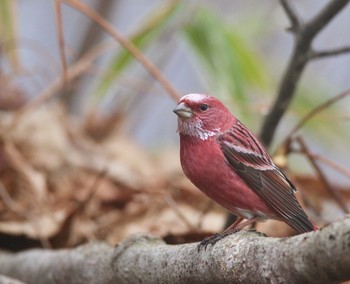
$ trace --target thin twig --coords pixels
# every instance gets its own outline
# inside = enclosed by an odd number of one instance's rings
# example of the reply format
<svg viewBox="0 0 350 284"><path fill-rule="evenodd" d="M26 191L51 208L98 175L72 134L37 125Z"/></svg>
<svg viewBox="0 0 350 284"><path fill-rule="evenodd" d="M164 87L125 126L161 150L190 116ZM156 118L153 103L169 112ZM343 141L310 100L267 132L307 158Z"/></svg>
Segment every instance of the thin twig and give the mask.
<svg viewBox="0 0 350 284"><path fill-rule="evenodd" d="M350 95L350 89L347 90L327 100L319 105L313 109L308 113L295 125L287 136L278 148L285 147L289 145L290 144L293 137L296 133L298 131L310 120L322 111L329 107L333 104L342 99Z"/></svg>
<svg viewBox="0 0 350 284"><path fill-rule="evenodd" d="M206 205L202 211L201 209L200 215L198 219L197 225L196 225L198 229L201 229L203 225L204 216L211 210L214 205L214 202L212 200L208 200L207 204Z"/></svg>
<svg viewBox="0 0 350 284"><path fill-rule="evenodd" d="M4 145L4 149L6 154L9 161L13 167L24 179L27 183L32 192L37 200L44 201L47 197L48 191L46 183L46 178L44 174L34 169L28 162L14 144L13 142L9 141L5 141Z"/></svg>
<svg viewBox="0 0 350 284"><path fill-rule="evenodd" d="M68 65L66 60L65 51L65 44L63 32L62 17L61 0L55 0L54 2L56 21L57 31L57 35L59 46L60 57L62 66L63 74L63 85L67 87L68 77L67 73Z"/></svg>
<svg viewBox="0 0 350 284"><path fill-rule="evenodd" d="M319 161L331 168L332 168L339 173L348 178L350 178L350 170L327 158L319 154L311 154L310 152L310 154L313 158L314 159ZM300 150L294 149L290 152L303 154L305 153Z"/></svg>
<svg viewBox="0 0 350 284"><path fill-rule="evenodd" d="M21 50L23 49L30 52L33 52L35 56L41 56L42 60L46 62L48 68L46 69L51 72L53 68L53 70L58 69L58 64L57 64L55 56L51 53L51 51L42 44L37 41L37 40L23 36L19 36L18 39L19 43L15 45ZM23 66L22 65L20 69L24 70L27 69ZM5 45L7 44L3 42L4 46Z"/></svg>
<svg viewBox="0 0 350 284"><path fill-rule="evenodd" d="M350 170L338 164L323 156L318 154L315 154L313 155L314 159L315 159L320 161L332 168L336 170L338 172L349 178L350 178Z"/></svg>
<svg viewBox="0 0 350 284"><path fill-rule="evenodd" d="M299 144L301 148L301 151L306 155L317 174L320 180L323 184L327 190L337 203L339 206L344 212L345 213L349 213L349 209L348 209L346 204L342 199L339 193L335 190L333 188L329 182L327 178L320 167L319 166L313 156L313 155L306 145L306 144L302 137L298 136L297 138L296 136L296 140Z"/></svg>
<svg viewBox="0 0 350 284"><path fill-rule="evenodd" d="M39 240L41 244L44 248L51 249L52 247L48 239L41 234L42 231L37 223L30 212L29 212L23 208L13 200L2 183L0 181L0 197L4 203L11 211L11 212L27 221L33 228L36 232Z"/></svg>
<svg viewBox="0 0 350 284"><path fill-rule="evenodd" d="M32 101L17 111L13 118L11 123L2 129L0 135L4 135L7 131L11 131L19 122L22 117L28 112L36 108L49 99L55 95L63 86L62 74L60 75L44 90ZM73 80L88 70L92 64L95 59L102 54L116 47L113 45L109 42L110 43L104 43L97 46L88 52L83 56L76 62L68 68L67 76L67 80L69 81Z"/></svg>
<svg viewBox="0 0 350 284"><path fill-rule="evenodd" d="M83 201L78 202L78 204L75 208L74 212L81 211L85 209L92 199L95 196L100 185L102 180L106 175L108 171L107 166L104 168L99 172L97 174L94 178L94 179L90 187L88 188L87 193Z"/></svg>
<svg viewBox="0 0 350 284"><path fill-rule="evenodd" d="M26 216L27 213L23 207L19 204L14 201L10 196L4 185L0 181L0 196L3 202L12 212L21 217Z"/></svg>
<svg viewBox="0 0 350 284"><path fill-rule="evenodd" d="M281 5L283 8L290 21L291 25L292 26L288 29L291 31L296 32L299 30L301 23L301 21L294 8L288 0L280 0Z"/></svg>
<svg viewBox="0 0 350 284"><path fill-rule="evenodd" d="M165 199L166 203L173 209L175 213L179 218L181 220L185 223L187 227L191 230L197 231L197 230L196 226L195 226L188 221L186 217L179 209L176 203L172 197L173 196L169 195L170 194L166 195L164 199Z"/></svg>
<svg viewBox="0 0 350 284"><path fill-rule="evenodd" d="M146 58L140 50L130 41L125 37L109 22L102 17L96 12L83 3L77 0L62 0L67 4L73 7L87 16L94 21L100 26L115 39L139 61L144 67L162 86L167 93L173 98L177 101L180 97L176 90L174 89L164 76L152 62Z"/></svg>
<svg viewBox="0 0 350 284"><path fill-rule="evenodd" d="M341 55L345 54L350 52L350 46L346 46L346 47L337 48L323 51L313 51L309 53L309 59L312 60L319 59L332 56Z"/></svg>

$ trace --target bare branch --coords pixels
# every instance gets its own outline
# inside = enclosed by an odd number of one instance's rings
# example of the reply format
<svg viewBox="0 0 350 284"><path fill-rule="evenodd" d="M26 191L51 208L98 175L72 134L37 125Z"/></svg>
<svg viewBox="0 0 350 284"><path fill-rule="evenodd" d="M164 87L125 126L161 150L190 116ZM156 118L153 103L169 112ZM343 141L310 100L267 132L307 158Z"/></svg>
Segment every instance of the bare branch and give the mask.
<svg viewBox="0 0 350 284"><path fill-rule="evenodd" d="M165 201L168 205L175 213L180 220L191 230L193 231L197 231L197 230L196 226L191 223L188 219L182 212L178 207L177 203L176 202L169 193L168 195L166 195L164 199Z"/></svg>
<svg viewBox="0 0 350 284"><path fill-rule="evenodd" d="M329 1L329 3L312 19L307 23L305 25L303 28L303 32L305 36L313 37L319 32L349 3L349 0L332 0L334 1Z"/></svg>
<svg viewBox="0 0 350 284"><path fill-rule="evenodd" d="M345 53L349 53L350 51L350 46L346 46L346 47L337 48L323 51L311 51L308 56L310 60L320 59L323 58L332 56L341 55Z"/></svg>
<svg viewBox="0 0 350 284"><path fill-rule="evenodd" d="M13 213L18 216L28 221L28 222L33 228L36 232L37 236L39 239L41 243L44 248L51 248L51 245L49 241L46 237L41 234L41 231L36 221L35 215L34 217L32 213L32 211L28 212L18 203L14 200L10 196L5 188L1 182L0 184L0 198L8 209ZM2 283L1 280L0 283Z"/></svg>
<svg viewBox="0 0 350 284"><path fill-rule="evenodd" d="M348 178L350 178L350 170L347 168L319 154L310 153L313 159L317 160L321 162L325 165L333 169L339 173ZM303 154L305 153L300 150L296 149L292 149L291 152L300 154L305 155Z"/></svg>
<svg viewBox="0 0 350 284"><path fill-rule="evenodd" d="M314 159L318 160L328 166L332 168L342 175L347 177L350 178L350 170L342 166L338 163L334 162L331 160L321 155L317 154L313 154Z"/></svg>
<svg viewBox="0 0 350 284"><path fill-rule="evenodd" d="M7 131L11 131L20 121L26 113L34 109L42 104L52 97L64 86L63 82L62 75L60 75L45 89L32 101L21 108L16 112L11 122L0 130L0 135L4 136ZM71 81L88 71L91 66L96 58L102 54L116 47L110 43L102 43L89 51L76 62L67 68L67 80Z"/></svg>
<svg viewBox="0 0 350 284"><path fill-rule="evenodd" d="M317 15L308 22L304 24L300 24L298 31L295 34L295 41L292 55L281 81L275 101L262 126L260 137L264 144L268 146L270 144L276 129L282 117L292 100L294 96L297 85L304 69L310 59L309 57L311 50L311 44L316 35L348 4L350 0L335 0L329 2ZM290 17L288 13L292 13L289 5L287 15ZM288 4L287 2L281 0L282 5Z"/></svg>
<svg viewBox="0 0 350 284"><path fill-rule="evenodd" d="M294 8L288 0L280 0L281 5L283 8L290 21L291 25L292 26L288 29L293 32L297 32L299 30L301 23L301 21L298 16Z"/></svg>
<svg viewBox="0 0 350 284"><path fill-rule="evenodd" d="M290 59L287 67L281 81L276 99L271 109L265 119L262 126L260 137L263 143L267 146L270 144L276 129L282 117L287 109L293 98L298 82L307 63L306 57L308 46L305 53L305 48L303 45L297 44L294 48L292 57Z"/></svg>
<svg viewBox="0 0 350 284"><path fill-rule="evenodd" d="M225 238L214 246L198 252L196 243L180 245L166 245L160 238L144 235L134 236L127 239L115 248L105 244L88 244L75 249L67 249L54 251L37 249L15 254L0 253L0 274L15 277L28 283L64 283L196 283L337 283L350 279L350 241L350 217L317 231L282 239L264 237L257 233L242 231Z"/></svg>
<svg viewBox="0 0 350 284"><path fill-rule="evenodd" d="M71 6L93 20L115 39L120 44L134 56L143 66L161 85L168 94L177 101L180 97L177 92L153 63L145 57L143 53L130 41L119 32L115 27L102 17L95 11L85 4L80 1L76 0L62 0L67 4Z"/></svg>
<svg viewBox="0 0 350 284"><path fill-rule="evenodd" d="M333 188L329 182L326 176L321 169L314 158L311 152L306 145L305 141L304 141L300 135L296 139L301 147L301 151L306 155L317 174L320 180L323 184L326 189L330 194L339 206L343 211L345 213L349 213L349 211L346 204L343 200L339 193L335 190Z"/></svg>
<svg viewBox="0 0 350 284"><path fill-rule="evenodd" d="M63 72L63 78L62 76L64 86L66 86L67 82L67 70L68 66L65 54L65 44L63 32L62 18L61 1L62 0L55 0L54 3L56 20L57 34L59 45L60 56Z"/></svg>
<svg viewBox="0 0 350 284"><path fill-rule="evenodd" d="M293 128L290 132L285 139L278 148L287 146L288 149L288 144L290 144L292 137L310 120L322 111L329 107L333 104L346 97L350 94L350 89L347 90L341 93L336 96L329 99L319 105L313 109L302 118Z"/></svg>

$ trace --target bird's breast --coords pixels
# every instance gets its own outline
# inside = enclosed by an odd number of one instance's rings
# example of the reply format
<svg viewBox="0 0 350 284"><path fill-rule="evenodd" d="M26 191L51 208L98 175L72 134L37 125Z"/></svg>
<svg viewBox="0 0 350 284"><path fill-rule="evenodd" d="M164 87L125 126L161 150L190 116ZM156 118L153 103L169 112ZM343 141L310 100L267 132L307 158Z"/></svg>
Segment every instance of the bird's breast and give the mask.
<svg viewBox="0 0 350 284"><path fill-rule="evenodd" d="M245 218L259 216L263 219L266 217L273 218L274 214L267 206L260 197L258 197L238 175L234 169L230 167L220 148L215 137L211 137L205 141L184 135L180 135L180 158L182 167L185 174L191 181L198 188L209 197L230 211Z"/></svg>

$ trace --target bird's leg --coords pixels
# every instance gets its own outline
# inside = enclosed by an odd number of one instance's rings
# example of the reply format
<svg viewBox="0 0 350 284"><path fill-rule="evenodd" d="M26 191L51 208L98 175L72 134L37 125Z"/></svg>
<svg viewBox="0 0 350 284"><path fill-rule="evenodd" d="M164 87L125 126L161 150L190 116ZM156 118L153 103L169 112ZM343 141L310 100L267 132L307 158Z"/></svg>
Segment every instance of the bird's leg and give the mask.
<svg viewBox="0 0 350 284"><path fill-rule="evenodd" d="M247 226L250 225L255 222L259 220L261 218L259 217L254 217L250 219L249 219L246 221L242 223L238 224L237 225L234 229L233 227L232 230L233 232L230 233L236 232L241 230ZM229 229L232 227L230 226L228 229ZM226 233L226 230L225 231Z"/></svg>
<svg viewBox="0 0 350 284"><path fill-rule="evenodd" d="M198 250L200 250L203 246L205 250L206 248L209 244L213 245L217 242L231 233L227 234L228 231L231 231L230 232L235 229L244 218L242 217L238 217L236 221L235 221L227 228L221 233L218 233L211 236L207 237L200 242L198 246Z"/></svg>
<svg viewBox="0 0 350 284"><path fill-rule="evenodd" d="M232 225L231 225L225 230L221 233L215 234L206 238L200 242L198 246L198 250L200 250L203 246L205 250L206 248L210 243L213 246L220 240L226 237L227 236L237 232L241 230L245 227L259 220L259 217L254 217L242 223L240 222L245 218L239 217L238 218Z"/></svg>
<svg viewBox="0 0 350 284"><path fill-rule="evenodd" d="M244 218L242 217L237 217L236 221L233 222L229 227L224 230L224 232L235 229Z"/></svg>

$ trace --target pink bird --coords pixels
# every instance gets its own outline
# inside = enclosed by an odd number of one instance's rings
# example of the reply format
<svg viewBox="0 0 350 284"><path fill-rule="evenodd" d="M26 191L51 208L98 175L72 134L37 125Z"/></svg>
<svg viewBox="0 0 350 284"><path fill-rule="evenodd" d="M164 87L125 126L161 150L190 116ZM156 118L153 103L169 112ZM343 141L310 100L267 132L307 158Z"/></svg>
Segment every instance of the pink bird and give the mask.
<svg viewBox="0 0 350 284"><path fill-rule="evenodd" d="M217 241L230 234L238 231L251 223L268 219L282 220L300 234L318 229L312 223L298 202L295 196L296 188L286 176L273 162L266 149L242 123L235 117L228 110L219 100L214 97L201 94L190 94L181 98L177 106L174 110L178 117L178 131L180 135L180 158L183 171L193 184L209 197L239 217L225 232L204 239L199 246L214 245ZM248 220L242 222L243 218Z"/></svg>

